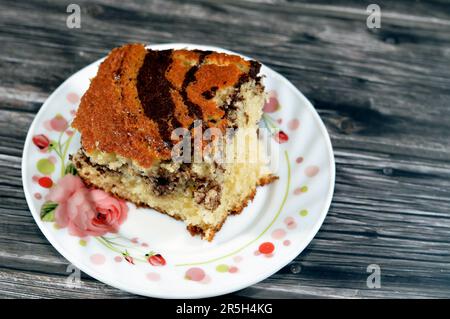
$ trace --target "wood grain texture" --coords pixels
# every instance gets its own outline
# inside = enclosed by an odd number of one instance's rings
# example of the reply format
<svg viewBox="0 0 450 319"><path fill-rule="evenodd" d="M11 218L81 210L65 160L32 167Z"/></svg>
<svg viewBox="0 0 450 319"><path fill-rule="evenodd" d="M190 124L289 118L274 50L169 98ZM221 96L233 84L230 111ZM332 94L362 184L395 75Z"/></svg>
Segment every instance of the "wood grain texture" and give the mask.
<svg viewBox="0 0 450 319"><path fill-rule="evenodd" d="M331 208L323 226L308 248L291 263L267 280L234 294L247 297L333 297L390 297L395 298L450 297L450 3L444 0L422 1L376 1L382 9L381 29L371 30L366 27L366 6L374 1L341 0L337 1L227 0L159 1L76 1L82 7L82 29L66 28L66 3L54 0L24 1L0 0L0 7L0 199L0 298L23 298L129 298L134 296L110 287L83 275L80 288L68 288L66 284L68 262L53 249L33 221L24 197L21 180L21 153L28 128L43 102L70 74L104 55L112 48L126 42L188 42L220 46L255 57L287 77L312 101L324 121L331 136L336 158L336 191ZM381 289L369 289L366 285L368 264L381 265Z"/></svg>

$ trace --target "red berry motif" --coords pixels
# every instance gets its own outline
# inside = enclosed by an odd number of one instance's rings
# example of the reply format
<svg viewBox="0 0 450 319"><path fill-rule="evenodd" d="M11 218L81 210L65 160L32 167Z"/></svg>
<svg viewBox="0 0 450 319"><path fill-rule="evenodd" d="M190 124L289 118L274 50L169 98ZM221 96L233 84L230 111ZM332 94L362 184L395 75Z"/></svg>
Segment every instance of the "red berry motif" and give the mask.
<svg viewBox="0 0 450 319"><path fill-rule="evenodd" d="M274 137L275 141L281 144L284 143L286 143L288 140L289 139L287 134L280 130L280 131L275 134Z"/></svg>
<svg viewBox="0 0 450 319"><path fill-rule="evenodd" d="M130 254L126 251L122 253L123 256L126 261L134 265L134 260L132 256L130 256Z"/></svg>
<svg viewBox="0 0 450 319"><path fill-rule="evenodd" d="M268 242L263 242L259 247L259 252L263 254L269 254L273 253L273 252L275 248L273 244L274 243Z"/></svg>
<svg viewBox="0 0 450 319"><path fill-rule="evenodd" d="M53 184L53 182L51 178L47 177L42 177L38 179L38 181L39 185L45 188L51 188Z"/></svg>
<svg viewBox="0 0 450 319"><path fill-rule="evenodd" d="M45 135L41 134L39 135L35 135L32 139L33 143L40 149L42 150L48 148L49 144L50 146L50 141Z"/></svg>
<svg viewBox="0 0 450 319"><path fill-rule="evenodd" d="M158 254L153 254L155 253L151 252L145 255L149 263L154 266L162 266L166 265L166 261L162 255Z"/></svg>

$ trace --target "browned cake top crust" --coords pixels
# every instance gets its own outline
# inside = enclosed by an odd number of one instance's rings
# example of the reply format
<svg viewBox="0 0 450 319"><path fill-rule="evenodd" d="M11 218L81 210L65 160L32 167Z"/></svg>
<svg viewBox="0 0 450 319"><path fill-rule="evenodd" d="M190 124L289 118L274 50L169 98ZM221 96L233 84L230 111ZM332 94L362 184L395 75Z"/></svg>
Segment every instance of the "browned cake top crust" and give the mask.
<svg viewBox="0 0 450 319"><path fill-rule="evenodd" d="M215 93L223 88L237 87L251 79L258 79L260 64L255 61L247 61L238 56L208 51L170 50L158 51L147 49L141 44L131 44L114 49L100 66L97 75L91 82L89 89L83 96L72 126L81 132L82 147L88 152L98 149L105 152L112 152L133 160L143 167L150 167L154 160L170 160L172 141L170 137L172 130L179 127L192 129L194 120L202 120L205 127L216 127L223 130L230 125L227 118L227 106L218 106L214 100Z"/></svg>

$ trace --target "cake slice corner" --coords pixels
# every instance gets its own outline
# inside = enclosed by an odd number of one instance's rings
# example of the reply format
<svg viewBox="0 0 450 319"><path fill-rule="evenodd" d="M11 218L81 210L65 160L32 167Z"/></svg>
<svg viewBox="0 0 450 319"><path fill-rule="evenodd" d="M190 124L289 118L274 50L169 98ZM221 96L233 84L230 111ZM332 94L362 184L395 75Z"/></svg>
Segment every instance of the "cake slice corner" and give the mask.
<svg viewBox="0 0 450 319"><path fill-rule="evenodd" d="M181 162L173 160L173 150L175 143L172 132L180 127L190 134L199 122L203 131L215 129L223 133L226 144L236 151L239 139L247 132L256 134L265 98L264 88L259 72L260 66L259 62L246 60L238 56L215 52L195 50L167 50L159 51L147 49L142 44L133 44L114 49L100 67L88 90L82 98L73 126L81 133L81 149L71 157L79 175L87 185L98 188L140 206L149 207L185 222L190 233L211 241L230 215L240 213L254 197L258 186L263 186L272 182L277 178L263 161L237 161L234 153L231 158L235 160L221 162L206 156L201 157L202 161ZM250 148L244 152L244 158L248 158L254 149ZM234 134L227 134L230 129Z"/></svg>

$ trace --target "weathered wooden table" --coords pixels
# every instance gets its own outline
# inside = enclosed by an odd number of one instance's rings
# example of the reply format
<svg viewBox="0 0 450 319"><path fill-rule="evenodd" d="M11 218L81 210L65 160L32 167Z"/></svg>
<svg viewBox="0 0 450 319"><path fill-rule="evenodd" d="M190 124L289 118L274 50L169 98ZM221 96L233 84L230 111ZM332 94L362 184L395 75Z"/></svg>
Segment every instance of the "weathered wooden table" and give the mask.
<svg viewBox="0 0 450 319"><path fill-rule="evenodd" d="M306 250L277 274L256 285L235 293L239 297L450 297L450 4L442 0L424 1L362 1L354 0L297 2L276 0L226 1L205 0L185 1L75 1L81 8L81 29L69 29L66 25L68 2L52 0L43 1L0 0L0 297L59 297L63 298L134 297L83 275L81 288L67 288L66 283L68 262L53 249L35 224L25 201L21 179L21 158L24 139L34 116L50 93L75 71L105 55L110 49L126 42L162 43L167 42L187 42L220 46L252 56L285 75L312 101L328 128L335 151L337 174L334 200L323 227ZM366 24L368 3L375 2L381 7L381 29L369 29ZM381 288L369 288L366 283L367 266L377 264L381 270Z"/></svg>

